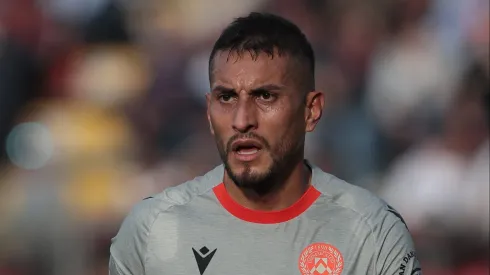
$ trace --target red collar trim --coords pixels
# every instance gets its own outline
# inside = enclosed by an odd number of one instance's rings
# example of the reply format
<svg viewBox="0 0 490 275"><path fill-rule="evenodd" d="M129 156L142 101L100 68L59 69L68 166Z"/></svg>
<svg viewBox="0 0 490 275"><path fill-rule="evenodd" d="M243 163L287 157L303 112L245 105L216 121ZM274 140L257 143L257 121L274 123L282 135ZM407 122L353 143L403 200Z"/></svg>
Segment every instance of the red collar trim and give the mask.
<svg viewBox="0 0 490 275"><path fill-rule="evenodd" d="M221 205L231 214L240 219L248 222L264 224L272 224L286 222L300 215L308 209L316 200L321 194L315 187L311 185L299 200L289 207L282 210L274 211L262 211L249 209L237 203L228 193L223 182L213 188L213 191Z"/></svg>

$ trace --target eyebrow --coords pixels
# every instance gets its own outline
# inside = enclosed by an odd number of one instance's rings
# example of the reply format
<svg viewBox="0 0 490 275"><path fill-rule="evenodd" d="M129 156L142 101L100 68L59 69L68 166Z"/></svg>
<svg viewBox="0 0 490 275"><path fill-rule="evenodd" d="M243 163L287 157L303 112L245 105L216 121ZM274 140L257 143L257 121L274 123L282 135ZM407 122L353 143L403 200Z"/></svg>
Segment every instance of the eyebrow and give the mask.
<svg viewBox="0 0 490 275"><path fill-rule="evenodd" d="M283 89L285 87L281 85L270 84L266 84L268 85L265 85L252 89L252 92L263 91L279 91Z"/></svg>
<svg viewBox="0 0 490 275"><path fill-rule="evenodd" d="M252 88L252 92L263 91L279 91L283 89L284 89L285 86L273 84L265 84L267 85L260 86L253 89ZM211 90L214 92L236 92L235 89L226 87L221 85L217 85Z"/></svg>
<svg viewBox="0 0 490 275"><path fill-rule="evenodd" d="M212 90L214 92L233 92L236 91L232 88L228 88L224 86L220 85L215 86Z"/></svg>

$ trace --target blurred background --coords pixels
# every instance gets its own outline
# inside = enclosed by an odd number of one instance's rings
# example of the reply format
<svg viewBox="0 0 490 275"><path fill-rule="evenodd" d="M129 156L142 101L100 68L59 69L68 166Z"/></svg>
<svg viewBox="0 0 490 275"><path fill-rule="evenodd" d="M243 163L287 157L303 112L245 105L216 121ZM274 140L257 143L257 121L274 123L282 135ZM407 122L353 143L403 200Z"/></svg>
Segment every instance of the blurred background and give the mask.
<svg viewBox="0 0 490 275"><path fill-rule="evenodd" d="M205 94L209 88L207 64L210 51L222 28L234 18L252 11L268 11L284 16L299 25L313 44L317 60L317 87L327 93L327 108L318 129L308 136L307 157L327 172L377 193L403 215L415 239L424 274L489 274L489 1L485 0L252 0L245 1L199 0L0 0L0 275L107 275L108 248L124 217L135 203L147 196L201 174L220 163L205 117Z"/></svg>

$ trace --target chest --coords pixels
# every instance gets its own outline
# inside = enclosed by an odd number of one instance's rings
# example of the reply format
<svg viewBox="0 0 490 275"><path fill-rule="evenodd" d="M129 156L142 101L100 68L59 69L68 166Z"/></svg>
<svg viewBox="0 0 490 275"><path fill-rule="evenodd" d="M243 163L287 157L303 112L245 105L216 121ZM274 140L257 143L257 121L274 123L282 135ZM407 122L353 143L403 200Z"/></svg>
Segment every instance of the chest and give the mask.
<svg viewBox="0 0 490 275"><path fill-rule="evenodd" d="M263 225L243 223L231 220L209 219L205 221L197 219L188 220L184 219L173 220L169 218L163 223L156 222L149 240L146 270L147 275L219 275L223 274L246 275L307 275L350 274L350 266L359 265L359 260L367 257L362 256L360 252L364 250L362 237L354 235L351 230L337 226L300 219L278 225Z"/></svg>

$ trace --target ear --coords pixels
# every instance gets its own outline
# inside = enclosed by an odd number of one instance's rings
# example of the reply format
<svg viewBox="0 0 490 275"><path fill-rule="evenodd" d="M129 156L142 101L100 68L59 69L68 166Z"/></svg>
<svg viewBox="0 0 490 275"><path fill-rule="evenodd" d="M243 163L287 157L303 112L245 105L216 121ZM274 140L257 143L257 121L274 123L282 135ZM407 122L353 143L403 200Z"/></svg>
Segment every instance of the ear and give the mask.
<svg viewBox="0 0 490 275"><path fill-rule="evenodd" d="M210 114L211 100L211 95L210 93L206 93L205 98L206 96L207 112L207 117L210 129L211 134L214 136L214 131Z"/></svg>
<svg viewBox="0 0 490 275"><path fill-rule="evenodd" d="M312 91L307 94L306 98L305 121L306 128L305 129L306 132L311 132L315 129L317 124L321 118L325 102L324 96L323 92L317 91Z"/></svg>

